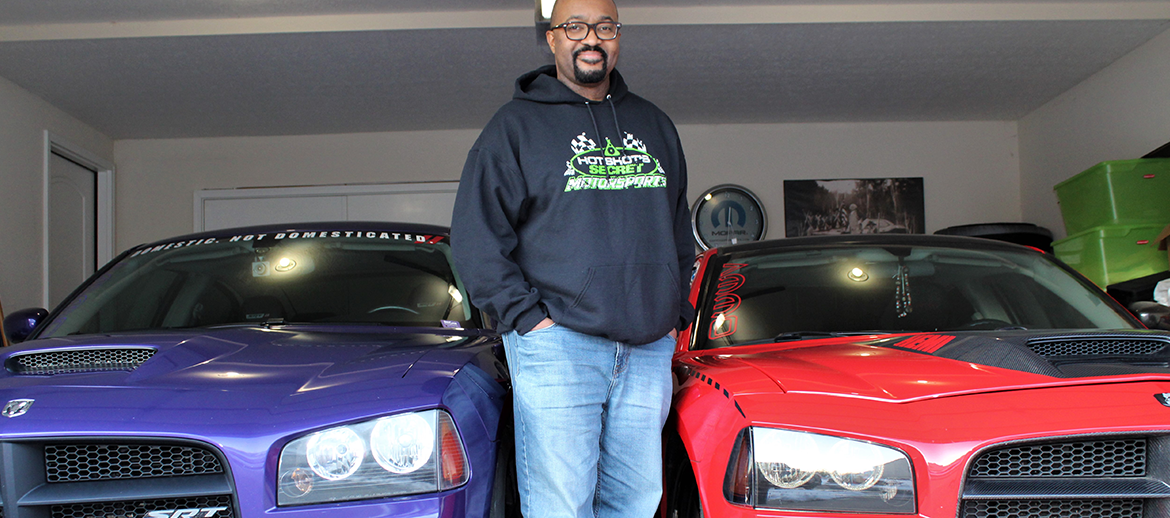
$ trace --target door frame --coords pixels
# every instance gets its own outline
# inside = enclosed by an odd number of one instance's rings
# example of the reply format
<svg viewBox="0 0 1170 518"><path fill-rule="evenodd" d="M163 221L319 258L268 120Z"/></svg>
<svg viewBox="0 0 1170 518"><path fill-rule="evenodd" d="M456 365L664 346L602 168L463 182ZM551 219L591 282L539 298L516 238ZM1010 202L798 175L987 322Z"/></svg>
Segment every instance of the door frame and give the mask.
<svg viewBox="0 0 1170 518"><path fill-rule="evenodd" d="M46 130L44 134L42 212L42 306L47 307L49 299L49 199L51 166L50 162L52 154L57 154L96 172L96 183L95 200L97 213L95 241L96 249L96 268L99 269L113 258L115 230L114 205L115 169L114 165L82 147L77 145L58 135Z"/></svg>

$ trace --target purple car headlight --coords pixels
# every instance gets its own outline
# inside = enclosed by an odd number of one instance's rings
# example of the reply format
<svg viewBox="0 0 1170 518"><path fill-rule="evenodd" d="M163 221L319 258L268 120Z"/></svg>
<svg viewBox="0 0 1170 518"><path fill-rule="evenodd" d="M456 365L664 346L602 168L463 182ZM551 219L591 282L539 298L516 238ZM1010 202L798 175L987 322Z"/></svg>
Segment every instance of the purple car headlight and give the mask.
<svg viewBox="0 0 1170 518"><path fill-rule="evenodd" d="M468 476L468 464L461 438L450 416L442 409L388 416L319 431L292 441L282 450L278 470L278 505L283 506L368 499L443 491L466 483Z"/></svg>

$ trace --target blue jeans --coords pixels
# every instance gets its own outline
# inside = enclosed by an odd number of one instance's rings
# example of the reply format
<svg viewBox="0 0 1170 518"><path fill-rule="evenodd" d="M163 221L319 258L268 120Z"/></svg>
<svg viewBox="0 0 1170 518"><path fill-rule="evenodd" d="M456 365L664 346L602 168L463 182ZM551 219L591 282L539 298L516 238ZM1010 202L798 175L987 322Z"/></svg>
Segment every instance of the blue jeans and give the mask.
<svg viewBox="0 0 1170 518"><path fill-rule="evenodd" d="M651 518L658 507L662 489L661 431L668 414L672 390L670 367L675 341L667 337L645 345L630 345L580 333L555 324L522 336L514 331L503 336L513 384L517 471L522 513L527 518Z"/></svg>

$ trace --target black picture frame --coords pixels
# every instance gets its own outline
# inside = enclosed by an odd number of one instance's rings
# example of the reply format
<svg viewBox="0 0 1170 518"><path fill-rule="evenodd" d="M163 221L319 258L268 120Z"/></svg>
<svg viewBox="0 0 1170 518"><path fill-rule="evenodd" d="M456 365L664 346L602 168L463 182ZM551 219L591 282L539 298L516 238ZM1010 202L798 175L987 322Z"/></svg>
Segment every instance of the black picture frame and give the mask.
<svg viewBox="0 0 1170 518"><path fill-rule="evenodd" d="M784 180L785 222L785 237L821 235L888 233L925 233L924 179L920 177L901 178L794 180Z"/></svg>

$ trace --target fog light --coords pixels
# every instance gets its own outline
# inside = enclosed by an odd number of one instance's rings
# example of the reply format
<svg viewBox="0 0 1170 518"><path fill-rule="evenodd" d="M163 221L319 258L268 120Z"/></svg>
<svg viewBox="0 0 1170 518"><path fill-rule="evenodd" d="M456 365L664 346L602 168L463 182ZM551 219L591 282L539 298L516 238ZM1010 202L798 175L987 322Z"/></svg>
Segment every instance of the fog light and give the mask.
<svg viewBox="0 0 1170 518"><path fill-rule="evenodd" d="M313 475L308 470L297 468L282 475L280 486L287 495L294 497L302 497L312 491L313 487Z"/></svg>

